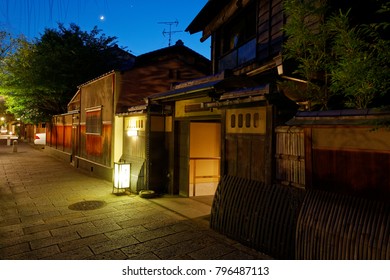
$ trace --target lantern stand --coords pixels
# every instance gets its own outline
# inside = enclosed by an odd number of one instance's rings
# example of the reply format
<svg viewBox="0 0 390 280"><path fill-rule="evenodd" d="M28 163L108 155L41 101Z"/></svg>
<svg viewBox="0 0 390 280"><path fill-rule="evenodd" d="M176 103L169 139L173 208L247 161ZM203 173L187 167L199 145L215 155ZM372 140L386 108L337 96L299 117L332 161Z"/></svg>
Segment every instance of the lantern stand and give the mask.
<svg viewBox="0 0 390 280"><path fill-rule="evenodd" d="M130 163L128 163L124 161L120 161L118 162L114 162L114 173L113 188L112 193L115 194L123 194L127 192L125 191L128 191L130 187Z"/></svg>

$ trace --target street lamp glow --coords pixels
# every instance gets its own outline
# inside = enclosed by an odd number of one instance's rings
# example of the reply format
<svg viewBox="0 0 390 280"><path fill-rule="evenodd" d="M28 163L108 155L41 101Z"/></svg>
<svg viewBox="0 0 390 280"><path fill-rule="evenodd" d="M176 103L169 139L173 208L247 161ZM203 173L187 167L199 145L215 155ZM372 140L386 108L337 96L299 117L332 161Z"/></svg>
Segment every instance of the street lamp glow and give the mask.
<svg viewBox="0 0 390 280"><path fill-rule="evenodd" d="M130 163L120 162L114 162L114 176L113 189L113 193L120 191L124 191L130 187Z"/></svg>

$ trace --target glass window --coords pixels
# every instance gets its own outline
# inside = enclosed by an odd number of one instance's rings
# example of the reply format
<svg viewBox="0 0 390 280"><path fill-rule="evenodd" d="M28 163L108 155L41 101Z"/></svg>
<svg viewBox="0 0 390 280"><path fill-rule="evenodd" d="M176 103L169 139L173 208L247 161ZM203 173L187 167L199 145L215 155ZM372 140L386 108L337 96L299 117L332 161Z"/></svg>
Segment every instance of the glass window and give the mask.
<svg viewBox="0 0 390 280"><path fill-rule="evenodd" d="M102 120L101 109L97 110L89 111L86 112L86 133L89 134L98 134L100 135L102 131Z"/></svg>
<svg viewBox="0 0 390 280"><path fill-rule="evenodd" d="M226 53L241 46L251 39L256 35L256 8L255 3L246 8L244 12L238 15L223 27L222 36L222 46L221 50L222 54Z"/></svg>

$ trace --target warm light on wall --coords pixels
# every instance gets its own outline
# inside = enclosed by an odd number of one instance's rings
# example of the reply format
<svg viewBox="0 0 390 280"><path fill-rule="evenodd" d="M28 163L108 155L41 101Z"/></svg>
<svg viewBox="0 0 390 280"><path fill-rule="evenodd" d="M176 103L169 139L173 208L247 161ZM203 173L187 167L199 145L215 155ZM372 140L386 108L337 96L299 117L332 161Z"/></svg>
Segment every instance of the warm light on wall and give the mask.
<svg viewBox="0 0 390 280"><path fill-rule="evenodd" d="M114 162L114 176L113 189L113 193L119 192L123 192L130 187L130 163L120 162Z"/></svg>
<svg viewBox="0 0 390 280"><path fill-rule="evenodd" d="M145 117L131 117L127 119L126 122L128 122L126 129L127 136L132 137L136 137L140 135L140 131L144 131L145 129Z"/></svg>
<svg viewBox="0 0 390 280"><path fill-rule="evenodd" d="M127 134L129 137L133 137L138 136L138 130L133 129L129 129L128 131L127 129Z"/></svg>

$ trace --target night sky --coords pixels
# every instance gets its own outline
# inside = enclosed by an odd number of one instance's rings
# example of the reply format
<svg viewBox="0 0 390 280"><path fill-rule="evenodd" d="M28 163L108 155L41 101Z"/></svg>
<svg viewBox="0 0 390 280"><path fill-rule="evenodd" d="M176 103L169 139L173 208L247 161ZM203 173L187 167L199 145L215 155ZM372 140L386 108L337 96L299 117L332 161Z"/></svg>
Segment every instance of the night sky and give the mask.
<svg viewBox="0 0 390 280"><path fill-rule="evenodd" d="M76 0L0 0L0 30L5 30L15 35L23 34L29 39L39 38L46 28L57 28L57 23L63 23L67 28L71 22L80 26L83 31L91 31L95 25L106 35L118 37L118 45L135 55L139 55L162 48L167 47L169 43L169 30L173 31L171 45L181 38L186 46L210 59L210 39L203 43L200 42L201 33L191 35L184 31L208 0Z"/></svg>

